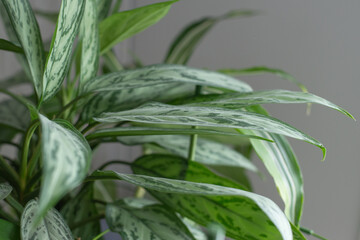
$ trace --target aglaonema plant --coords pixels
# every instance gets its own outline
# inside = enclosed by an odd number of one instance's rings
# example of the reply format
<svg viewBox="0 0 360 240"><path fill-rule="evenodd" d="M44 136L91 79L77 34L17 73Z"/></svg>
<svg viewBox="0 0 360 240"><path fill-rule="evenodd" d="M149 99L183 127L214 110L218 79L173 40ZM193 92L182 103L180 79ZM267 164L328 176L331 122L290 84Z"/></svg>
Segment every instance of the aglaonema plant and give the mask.
<svg viewBox="0 0 360 240"><path fill-rule="evenodd" d="M63 0L58 13L34 11L27 0L1 0L1 14L8 40L0 39L0 49L15 53L23 69L11 78L0 80L0 91L4 97L0 106L0 146L9 145L17 151L12 156L2 151L0 157L0 239L101 239L108 231L119 233L123 239L219 239L223 234L232 239L257 239L278 240L305 239L301 232L321 237L300 226L303 200L303 180L295 155L286 137L298 139L319 147L325 156L325 148L320 142L290 125L270 116L261 105L268 103L317 103L334 109L352 118L347 111L324 99L307 92L306 88L284 71L263 67L256 67L245 69L223 69L216 71L197 69L185 66L196 47L211 28L220 21L231 18L252 15L252 11L232 11L219 17L204 18L187 26L172 43L163 64L144 66L137 60L129 66L123 66L117 59L113 49L116 44L135 35L162 19L176 1L162 2L126 11L119 10L121 1L99 0ZM256 152L273 178L285 206L283 211L271 200L252 191L246 171L258 172L257 168L249 159L252 148ZM104 159L98 170L91 167L92 153L101 145L109 142L143 146L143 155L133 161ZM283 90L255 91L246 83L233 76L264 74L275 74L298 85L303 91L299 92ZM57 24L49 48L41 37L37 17L44 17ZM124 181L137 186L136 195L119 198L113 188L115 181ZM13 88L21 84L32 85L33 93L29 95L17 95ZM112 170L117 163L129 166L134 174L126 174ZM106 219L107 227L100 229L101 219Z"/></svg>

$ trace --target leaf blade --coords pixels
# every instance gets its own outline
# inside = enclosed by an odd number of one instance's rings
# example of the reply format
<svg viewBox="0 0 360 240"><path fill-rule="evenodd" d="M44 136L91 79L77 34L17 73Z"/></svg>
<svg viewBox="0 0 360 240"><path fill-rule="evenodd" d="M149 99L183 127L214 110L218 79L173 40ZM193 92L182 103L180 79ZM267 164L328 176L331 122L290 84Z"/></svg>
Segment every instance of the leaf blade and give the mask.
<svg viewBox="0 0 360 240"><path fill-rule="evenodd" d="M12 189L11 185L7 183L0 183L0 201L4 199L11 193Z"/></svg>

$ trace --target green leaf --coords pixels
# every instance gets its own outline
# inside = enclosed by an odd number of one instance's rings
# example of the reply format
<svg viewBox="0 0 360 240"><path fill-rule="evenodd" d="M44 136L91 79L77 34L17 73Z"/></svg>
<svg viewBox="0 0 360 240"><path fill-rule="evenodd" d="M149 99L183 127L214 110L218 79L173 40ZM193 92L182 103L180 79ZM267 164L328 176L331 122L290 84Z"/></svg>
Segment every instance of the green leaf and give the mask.
<svg viewBox="0 0 360 240"><path fill-rule="evenodd" d="M113 91L125 89L130 89L142 87L146 87L159 85L179 82L182 83L189 83L204 86L211 86L224 88L240 92L248 92L252 90L249 85L234 78L225 75L210 71L190 68L188 67L177 65L161 65L155 65L133 70L129 70L107 74L96 78L89 82L84 87L84 92L92 92Z"/></svg>
<svg viewBox="0 0 360 240"><path fill-rule="evenodd" d="M163 194L162 202L169 201L166 205L170 205L171 200L171 196L181 194L182 198L188 197L192 204L196 204L197 208L189 207L199 213L206 218L207 222L215 219L228 226L226 230L233 229L234 224L238 227L230 233L228 230L229 236L244 240L245 236L255 236L259 239L276 240L283 238L285 240L292 240L291 228L286 217L275 203L269 199L256 194L238 189L219 186L211 184L199 183L170 179L140 175L123 174L110 171L95 171L88 179L89 181L94 180L107 180L114 179L123 180L142 187L159 192L170 193L168 194ZM234 209L230 212L225 212L225 215L217 215L213 203L216 202L216 207L220 204L229 209ZM175 204L173 207L184 213L180 205ZM210 209L206 203L212 205L211 209L215 216L210 215ZM205 203L204 197L209 198ZM241 231L238 230L241 225Z"/></svg>
<svg viewBox="0 0 360 240"><path fill-rule="evenodd" d="M123 199L112 204L108 204L106 208L106 219L111 231L119 233L124 239L130 240L147 239L157 240L168 239L171 235L171 239L178 240L187 240L194 239L188 229L181 221L174 212L169 211L164 205L156 204L152 201L141 199Z"/></svg>
<svg viewBox="0 0 360 240"><path fill-rule="evenodd" d="M253 171L257 171L256 166L242 155L236 151L229 147L220 143L215 142L208 140L199 138L197 142L196 150L195 161L208 165L215 165L228 166L239 167L247 169ZM186 136L129 136L127 137L118 137L117 140L124 144L131 145L149 143L153 143L167 150L172 153L183 157L187 157L188 153L189 144L190 138Z"/></svg>
<svg viewBox="0 0 360 240"><path fill-rule="evenodd" d="M3 79L0 80L0 88L7 89L11 87L27 83L30 83L30 81L27 77L26 73L24 71L20 71L7 78Z"/></svg>
<svg viewBox="0 0 360 240"><path fill-rule="evenodd" d="M71 58L71 54L73 43L79 28L85 6L85 0L63 0L62 2L55 32L53 36L51 47L47 60L43 77L43 85L42 100L46 101L57 93L68 71Z"/></svg>
<svg viewBox="0 0 360 240"><path fill-rule="evenodd" d="M97 130L90 134L86 136L86 140L90 140L99 138L103 138L103 141L115 141L118 139L115 137L126 136L134 136L157 135L190 135L194 134L203 135L217 135L232 136L242 138L253 138L268 141L268 139L263 138L253 135L247 135L234 132L219 131L211 129L205 129L183 128L171 128L149 127L114 127L116 128L102 129Z"/></svg>
<svg viewBox="0 0 360 240"><path fill-rule="evenodd" d="M183 106L175 106L158 103L149 103L135 109L119 112L114 112L104 113L93 119L99 122L113 122L128 121L148 123L156 123L182 125L213 127L240 128L270 132L279 134L306 141L322 149L324 156L326 150L320 142L289 125L274 118L265 115L238 110L231 110L218 108Z"/></svg>
<svg viewBox="0 0 360 240"><path fill-rule="evenodd" d="M9 99L1 102L0 103L0 124L2 124L17 130L24 131L26 130L30 123L30 116L28 108L14 99Z"/></svg>
<svg viewBox="0 0 360 240"><path fill-rule="evenodd" d="M258 66L249 68L241 69L221 69L217 71L228 75L234 76L253 75L273 74L283 79L293 83L297 85L303 92L308 92L307 88L300 82L291 75L283 70L271 68L263 66Z"/></svg>
<svg viewBox="0 0 360 240"><path fill-rule="evenodd" d="M46 215L37 226L33 226L36 221L35 217L39 210L39 206L36 200L30 200L27 204L22 214L21 219L21 239L24 240L40 239L43 240L73 240L71 232L61 215L56 209L52 208L48 211Z"/></svg>
<svg viewBox="0 0 360 240"><path fill-rule="evenodd" d="M20 53L23 54L24 52L22 48L11 42L4 39L1 39L0 37L0 49L3 50L12 52L16 53Z"/></svg>
<svg viewBox="0 0 360 240"><path fill-rule="evenodd" d="M181 64L186 65L186 64L192 55L195 49L208 32L218 23L223 20L239 17L250 16L254 15L255 11L243 10L234 10L226 14L218 17L206 17L195 22L191 23L187 26L177 35L175 39L172 43L165 58L164 62L169 63Z"/></svg>
<svg viewBox="0 0 360 240"><path fill-rule="evenodd" d="M34 13L39 16L42 17L47 20L53 23L56 23L58 19L58 12L54 12L44 11L36 9L35 11L34 9Z"/></svg>
<svg viewBox="0 0 360 240"><path fill-rule="evenodd" d="M81 192L77 194L70 200L66 201L65 205L60 212L66 221L70 226L90 218L98 215L97 209L93 200L93 183L84 188ZM100 221L93 221L86 224L80 226L74 229L73 230L73 235L75 238L88 239L92 239L98 235L100 231Z"/></svg>
<svg viewBox="0 0 360 240"><path fill-rule="evenodd" d="M11 185L10 185L7 183L0 183L0 200L3 200L4 199L11 193L12 189Z"/></svg>
<svg viewBox="0 0 360 240"><path fill-rule="evenodd" d="M105 53L118 43L144 30L152 25L156 23L166 15L170 8L173 3L177 1L177 0L171 1L158 3L142 7L127 11L120 12L112 15L101 22L99 26L100 40L100 50L101 54Z"/></svg>
<svg viewBox="0 0 360 240"><path fill-rule="evenodd" d="M112 5L112 0L96 0L97 10L98 16L98 20L100 21L107 17L109 12Z"/></svg>
<svg viewBox="0 0 360 240"><path fill-rule="evenodd" d="M63 120L51 121L40 114L42 140L43 178L40 195L39 206L37 214L37 217L42 217L50 207L54 206L62 196L79 185L85 177L89 168L91 159L91 149L83 136L68 122Z"/></svg>
<svg viewBox="0 0 360 240"><path fill-rule="evenodd" d="M291 226L293 234L293 240L306 240L306 239L303 235L298 228L296 228L292 223Z"/></svg>
<svg viewBox="0 0 360 240"><path fill-rule="evenodd" d="M315 103L326 106L330 108L334 109L355 120L353 116L348 112L344 109L332 103L325 99L310 93L299 92L284 90L269 90L265 91L262 91L246 93L240 93L216 95L208 95L196 97L186 100L182 102L192 106L206 106L226 108L233 109L239 109L245 106L254 105L274 103L290 104L291 103Z"/></svg>
<svg viewBox="0 0 360 240"><path fill-rule="evenodd" d="M17 38L21 45L26 56L27 61L30 68L32 79L38 96L40 96L42 89L42 75L44 70L45 58L44 53L44 49L39 28L38 24L28 0L1 0L6 9L12 25L15 31Z"/></svg>
<svg viewBox="0 0 360 240"><path fill-rule="evenodd" d="M19 227L14 224L9 222L2 219L0 219L0 240L20 240L20 231Z"/></svg>
<svg viewBox="0 0 360 240"><path fill-rule="evenodd" d="M86 4L80 28L80 36L82 43L81 63L80 84L81 86L94 77L95 77L98 71L99 61L99 40L97 12L97 5L96 0L86 0Z"/></svg>

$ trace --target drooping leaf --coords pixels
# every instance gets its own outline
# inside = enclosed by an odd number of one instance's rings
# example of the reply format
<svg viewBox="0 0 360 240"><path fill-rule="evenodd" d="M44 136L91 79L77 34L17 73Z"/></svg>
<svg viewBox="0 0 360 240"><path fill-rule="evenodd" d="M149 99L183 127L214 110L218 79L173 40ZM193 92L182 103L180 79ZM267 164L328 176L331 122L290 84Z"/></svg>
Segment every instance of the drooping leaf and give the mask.
<svg viewBox="0 0 360 240"><path fill-rule="evenodd" d="M257 171L256 166L242 155L236 151L229 147L223 144L204 139L199 138L197 142L195 160L200 163L208 165L217 165L226 166L239 167L247 169L251 171ZM149 143L153 143L158 145L172 153L180 156L185 157L188 155L188 151L190 139L188 136L128 136L126 137L118 137L117 140L124 144L131 145Z"/></svg>
<svg viewBox="0 0 360 240"><path fill-rule="evenodd" d="M107 74L96 78L89 82L84 87L84 92L93 92L112 91L136 88L153 86L178 82L183 83L190 83L195 85L219 87L239 92L248 92L252 91L251 87L247 84L236 79L225 75L210 71L191 68L178 65L165 65L161 64L159 65L155 65L133 70L129 70Z"/></svg>
<svg viewBox="0 0 360 240"><path fill-rule="evenodd" d="M0 88L7 89L11 87L16 86L21 84L30 83L30 81L27 77L25 72L24 71L20 71L11 76L7 78L3 79L0 80Z"/></svg>
<svg viewBox="0 0 360 240"><path fill-rule="evenodd" d="M79 28L85 6L85 0L63 0L61 6L58 19L49 54L47 60L43 77L43 93L42 100L46 101L57 93L63 81L66 76L71 58L71 54L73 43Z"/></svg>
<svg viewBox="0 0 360 240"><path fill-rule="evenodd" d="M157 22L165 16L169 10L172 4L178 0L174 0L176 1L171 1L158 3L142 7L127 11L116 13L105 19L101 22L99 26L100 40L100 50L101 54L105 53L118 43L144 30Z"/></svg>
<svg viewBox="0 0 360 240"><path fill-rule="evenodd" d="M274 118L265 115L238 110L231 110L219 108L183 106L176 106L157 103L149 103L135 109L120 112L104 113L94 119L100 122L112 122L129 121L149 123L156 123L182 125L213 127L239 128L263 131L275 133L306 141L322 149L324 156L326 150L320 142L289 125Z"/></svg>
<svg viewBox="0 0 360 240"><path fill-rule="evenodd" d="M95 171L87 180L96 180L100 179L105 180L116 179L123 180L148 189L159 192L163 192L162 196L164 199L160 201L165 202L165 196L167 201L166 205L170 205L171 197L176 195L189 200L194 204L198 206L197 208L189 208L201 213L207 219L201 223L206 225L207 222L217 220L222 223L227 225L228 230L236 226L242 226L240 232L238 227L232 233L228 232L229 236L235 237L239 239L244 239L244 236L255 236L259 239L277 240L282 238L285 240L292 240L291 228L285 216L276 204L269 199L256 194L238 189L219 186L211 184L200 183L140 175L122 174L111 171ZM226 208L233 209L232 213L228 212L223 215L218 215L212 206L214 201L220 204L224 204ZM204 203L212 202L211 213L209 206ZM181 208L181 205L174 204L173 208ZM204 197L212 200L204 202ZM184 214L185 210L177 209ZM215 212L215 216L209 214ZM242 216L250 215L244 218Z"/></svg>
<svg viewBox="0 0 360 240"><path fill-rule="evenodd" d="M86 139L89 140L101 138L105 141L116 141L116 137L125 136L134 136L157 135L190 135L195 134L207 136L205 135L217 135L232 136L240 138L252 138L259 139L267 141L269 139L259 138L258 136L241 134L234 132L219 131L211 129L205 129L183 128L171 128L149 127L139 127L133 126L131 127L118 127L105 129L101 129L97 130L90 134L86 136Z"/></svg>
<svg viewBox="0 0 360 240"><path fill-rule="evenodd" d="M7 183L0 183L0 200L3 200L4 199L11 193L12 189L11 185L10 185Z"/></svg>
<svg viewBox="0 0 360 240"><path fill-rule="evenodd" d="M93 200L93 188L92 184L83 189L80 193L76 195L71 199L66 202L64 207L62 208L60 212L66 221L70 226L90 218L98 215L98 213ZM99 221L93 221L82 225L76 228L72 231L74 237L84 239L93 239L99 234L100 230L100 225Z"/></svg>
<svg viewBox="0 0 360 240"><path fill-rule="evenodd" d="M206 17L195 22L189 24L177 35L175 39L172 43L165 58L165 63L181 64L185 65L191 57L197 46L209 31L218 23L223 20L239 17L250 16L254 15L255 11L243 10L233 10L221 16L217 17Z"/></svg>
<svg viewBox="0 0 360 240"><path fill-rule="evenodd" d="M44 53L44 49L40 32L39 27L29 2L28 0L1 0L7 11L9 18L17 36L17 40L19 41L26 56L27 61L30 68L32 79L38 96L42 95L41 94L42 88L42 75L44 70L45 58Z"/></svg>
<svg viewBox="0 0 360 240"><path fill-rule="evenodd" d="M233 109L240 109L245 106L254 105L274 103L290 104L293 103L315 103L329 107L336 110L353 119L355 118L348 112L344 109L332 103L325 99L310 93L299 92L284 90L268 90L266 91L262 91L246 93L234 93L218 95L208 95L196 97L186 100L182 102L192 106L206 106L226 108Z"/></svg>
<svg viewBox="0 0 360 240"><path fill-rule="evenodd" d="M4 39L1 39L0 37L0 49L3 50L12 52L17 53L21 53L23 54L24 52L22 48L11 42Z"/></svg>
<svg viewBox="0 0 360 240"><path fill-rule="evenodd" d="M86 4L80 28L80 35L82 43L81 64L80 82L80 86L81 86L94 77L95 77L98 71L99 61L99 35L98 30L97 7L97 0L86 0Z"/></svg>
<svg viewBox="0 0 360 240"><path fill-rule="evenodd" d="M174 212L169 211L165 206L143 199L124 199L107 205L106 210L106 219L110 229L114 232L119 233L123 238L128 240L147 239L157 240L168 239L171 235L171 239L178 240L193 240L194 238L186 227Z"/></svg>
<svg viewBox="0 0 360 240"><path fill-rule="evenodd" d="M85 177L89 168L91 159L91 149L83 136L68 122L64 120L51 121L44 116L40 115L42 139L43 178L41 189L37 216L42 217L50 207L54 206L62 196L79 185Z"/></svg>
<svg viewBox="0 0 360 240"><path fill-rule="evenodd" d="M283 70L271 68L263 66L256 66L258 67L254 67L242 69L221 69L217 71L228 75L234 76L251 75L255 75L272 74L276 75L283 79L293 83L297 85L303 92L308 92L307 88L304 85L291 75Z"/></svg>
<svg viewBox="0 0 360 240"><path fill-rule="evenodd" d="M71 232L69 228L59 212L53 208L49 209L46 215L37 226L33 226L36 221L35 217L39 210L39 205L36 200L30 200L27 204L22 214L21 219L21 240L31 240L36 239L41 240L73 240Z"/></svg>
<svg viewBox="0 0 360 240"><path fill-rule="evenodd" d="M0 219L0 240L20 240L20 231L19 227L12 223L4 220L2 219Z"/></svg>
<svg viewBox="0 0 360 240"><path fill-rule="evenodd" d="M25 131L28 126L30 123L30 116L28 108L16 100L12 99L8 99L1 102L0 103L0 124L2 124L20 131Z"/></svg>

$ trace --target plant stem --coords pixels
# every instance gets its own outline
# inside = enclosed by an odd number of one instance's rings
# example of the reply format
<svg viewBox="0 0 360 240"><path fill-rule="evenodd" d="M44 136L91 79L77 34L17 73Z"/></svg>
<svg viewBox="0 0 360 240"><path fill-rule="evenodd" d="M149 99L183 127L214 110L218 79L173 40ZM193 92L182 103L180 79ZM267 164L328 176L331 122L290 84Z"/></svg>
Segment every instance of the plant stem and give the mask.
<svg viewBox="0 0 360 240"><path fill-rule="evenodd" d="M327 239L317 234L312 230L302 227L300 227L300 230L304 233L315 237L322 240L327 240Z"/></svg>
<svg viewBox="0 0 360 240"><path fill-rule="evenodd" d="M0 208L0 217L5 219L10 222L18 226L19 224L19 222L14 218Z"/></svg>
<svg viewBox="0 0 360 240"><path fill-rule="evenodd" d="M118 160L112 160L114 161L109 161L105 163L98 168L98 170L102 170L108 166L110 165L117 164L129 165L130 166L133 164L131 163L126 161Z"/></svg>
<svg viewBox="0 0 360 240"><path fill-rule="evenodd" d="M32 176L33 172L40 156L41 150L41 144L40 141L33 152L32 156L30 158L28 166L28 175L31 176Z"/></svg>
<svg viewBox="0 0 360 240"><path fill-rule="evenodd" d="M25 188L27 175L27 161L29 149L29 147L31 140L32 136L39 125L41 123L38 121L34 121L29 127L24 137L23 149L21 161L20 172L20 187L22 192Z"/></svg>
<svg viewBox="0 0 360 240"><path fill-rule="evenodd" d="M8 195L5 200L10 206L11 206L21 215L24 209L22 205L15 199L10 195Z"/></svg>
<svg viewBox="0 0 360 240"><path fill-rule="evenodd" d="M94 238L93 239L93 240L97 240L101 238L103 236L109 232L110 232L110 229L108 229L98 235Z"/></svg>
<svg viewBox="0 0 360 240"><path fill-rule="evenodd" d="M4 169L10 176L11 177L11 181L17 183L19 182L19 176L12 167L8 164L4 158L0 155L0 167Z"/></svg>
<svg viewBox="0 0 360 240"><path fill-rule="evenodd" d="M90 123L86 128L81 131L83 135L84 134L86 133L94 127L100 124L99 122L92 122L94 123Z"/></svg>
<svg viewBox="0 0 360 240"><path fill-rule="evenodd" d="M191 161L195 161L196 149L197 142L198 136L197 134L192 134L194 135L191 135L189 147L188 156L188 160ZM196 85L195 92L195 96L199 96L197 95L201 94L202 86L198 85ZM197 126L192 126L193 129L197 129Z"/></svg>
<svg viewBox="0 0 360 240"><path fill-rule="evenodd" d="M60 112L55 116L58 117L59 117L65 113L68 108L72 106L76 103L81 99L86 97L92 94L93 93L86 93L88 94L84 94L79 96L75 98L63 107Z"/></svg>
<svg viewBox="0 0 360 240"><path fill-rule="evenodd" d="M143 198L145 196L146 192L146 191L143 187L137 186L135 194L135 198Z"/></svg>
<svg viewBox="0 0 360 240"><path fill-rule="evenodd" d="M104 59L111 71L119 71L123 70L123 67L119 62L115 55L112 51L107 51L104 55Z"/></svg>
<svg viewBox="0 0 360 240"><path fill-rule="evenodd" d="M101 213L103 214L101 214L90 217L87 218L82 221L75 223L70 226L70 229L73 230L88 223L98 220L99 220L105 217L105 214Z"/></svg>

